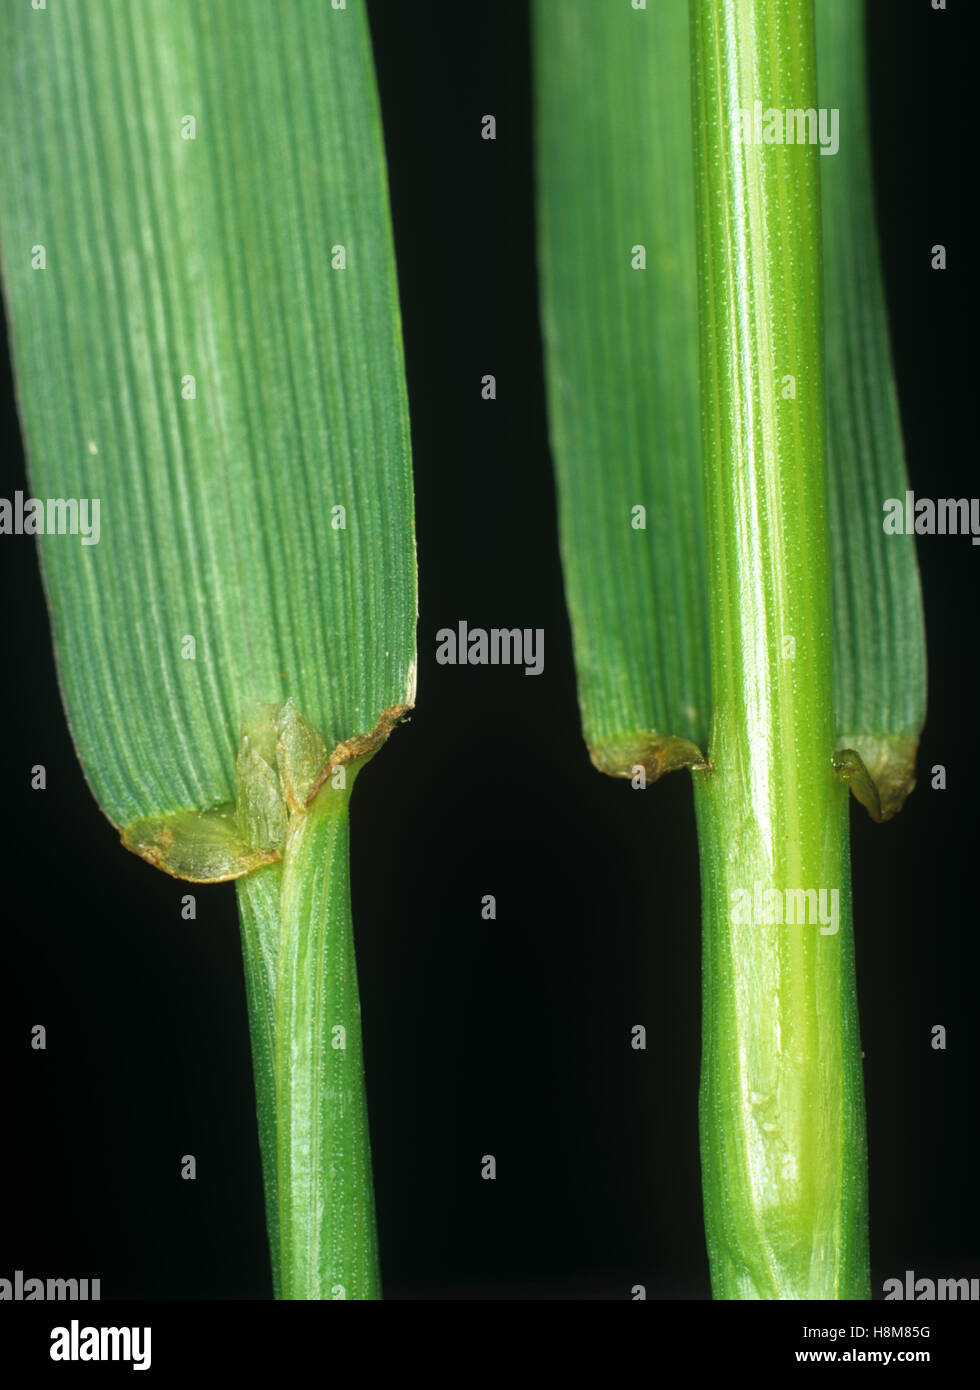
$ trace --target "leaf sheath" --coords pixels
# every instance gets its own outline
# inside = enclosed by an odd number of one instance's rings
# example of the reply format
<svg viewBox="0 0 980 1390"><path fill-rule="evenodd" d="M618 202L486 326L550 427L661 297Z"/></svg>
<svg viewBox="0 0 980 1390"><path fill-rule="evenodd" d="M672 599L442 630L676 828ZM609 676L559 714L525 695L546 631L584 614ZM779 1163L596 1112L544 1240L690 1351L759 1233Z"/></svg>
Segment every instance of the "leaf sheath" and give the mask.
<svg viewBox="0 0 980 1390"><path fill-rule="evenodd" d="M706 1230L714 1293L719 1298L865 1298L869 1296L864 1120L850 906L847 791L832 769L834 742L831 581L826 466L818 147L812 144L759 144L741 139L743 111L816 107L813 11L811 0L710 0L692 5L692 45L700 278L702 420L709 538L712 711L709 772L694 772L702 871L704 958L701 1121ZM818 919L820 891L838 904L835 923Z"/></svg>

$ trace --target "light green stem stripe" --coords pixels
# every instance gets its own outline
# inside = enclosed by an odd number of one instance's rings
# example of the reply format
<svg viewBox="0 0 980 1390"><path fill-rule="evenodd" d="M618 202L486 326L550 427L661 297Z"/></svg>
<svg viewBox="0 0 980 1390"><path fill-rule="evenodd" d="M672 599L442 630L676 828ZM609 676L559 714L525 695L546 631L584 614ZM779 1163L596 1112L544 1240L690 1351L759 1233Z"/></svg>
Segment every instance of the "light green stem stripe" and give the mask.
<svg viewBox="0 0 980 1390"><path fill-rule="evenodd" d="M278 1109L278 1185L283 1299L372 1299L381 1295L357 979L350 908L348 790L336 791L327 785L307 813L291 823L283 862L276 1004L276 1089Z"/></svg>
<svg viewBox="0 0 980 1390"><path fill-rule="evenodd" d="M278 949L280 893L283 874L281 865L275 864L243 876L236 883L248 1008L259 1136L274 1294L276 1298L281 1297L280 1243L278 1197L277 1112L275 1082L275 1006Z"/></svg>
<svg viewBox="0 0 980 1390"><path fill-rule="evenodd" d="M827 501L818 145L752 142L755 104L783 112L816 108L812 0L691 0L698 228L703 436L706 475L713 715L709 751L713 771L695 774L703 891L704 995L701 1124L706 1227L714 1293L719 1298L867 1298L866 1160L851 926L846 793L830 768L834 749L831 593Z"/></svg>

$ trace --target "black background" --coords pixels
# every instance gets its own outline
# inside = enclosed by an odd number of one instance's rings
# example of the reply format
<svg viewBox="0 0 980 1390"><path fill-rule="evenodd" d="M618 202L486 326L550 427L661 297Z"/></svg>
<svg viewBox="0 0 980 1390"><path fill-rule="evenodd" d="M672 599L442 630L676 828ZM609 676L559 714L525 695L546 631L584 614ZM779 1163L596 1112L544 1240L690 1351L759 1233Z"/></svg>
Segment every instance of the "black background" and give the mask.
<svg viewBox="0 0 980 1390"><path fill-rule="evenodd" d="M352 806L352 878L383 1271L387 1298L626 1298L638 1282L652 1299L705 1299L710 1294L701 1220L697 1126L700 1004L698 874L691 789L684 773L639 794L592 771L580 735L547 443L534 262L528 17L525 3L375 0L369 3L386 134L413 423L421 602L418 711L360 777ZM0 1022L5 1137L0 1145L0 1275L101 1276L103 1298L234 1299L270 1297L245 1002L233 887L197 888L198 920L180 919L181 886L122 850L83 782L60 707L34 541L6 536L0 544L4 609L1 771L8 822L1 855L4 914ZM934 1278L980 1275L976 1180L977 813L974 634L980 554L965 538L919 539L930 657L929 713L919 761L920 785L898 820L879 828L853 806L853 883L870 1142L873 1287L909 1268ZM870 17L877 195L911 487L923 496L969 496L977 491L964 266L970 254L959 182L976 157L956 67L968 46L961 4L935 15L925 0L874 0ZM546 629L545 674L532 680L511 668L436 667L435 631L458 622ZM7 368L1 496L27 487ZM946 243L950 269L933 273L928 248ZM197 1155L197 1182L178 1177L183 1153ZM648 1051L630 1050L632 1024L646 1024ZM30 790L32 764L47 766L47 791ZM480 1180L482 1154L497 1156L497 1181ZM497 402L481 400L480 378L497 375ZM480 139L482 114L497 116L497 141ZM47 1051L30 1050L30 1028L47 1026ZM933 1024L947 1026L948 1051L931 1049ZM497 897L497 921L481 920L481 896ZM947 790L931 790L929 769L946 766Z"/></svg>

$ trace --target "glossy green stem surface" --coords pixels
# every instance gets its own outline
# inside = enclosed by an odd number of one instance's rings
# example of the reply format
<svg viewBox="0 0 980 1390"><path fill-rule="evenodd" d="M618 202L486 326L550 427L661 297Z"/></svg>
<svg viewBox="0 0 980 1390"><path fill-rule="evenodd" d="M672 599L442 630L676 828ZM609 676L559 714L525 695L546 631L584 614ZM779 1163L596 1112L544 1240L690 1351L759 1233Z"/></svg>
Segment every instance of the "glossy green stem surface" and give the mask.
<svg viewBox="0 0 980 1390"><path fill-rule="evenodd" d="M307 813L290 826L283 867L276 1009L276 1082L278 1113L278 1186L283 1299L371 1299L381 1295L357 978L350 907L348 791L334 791L328 783Z"/></svg>
<svg viewBox="0 0 980 1390"><path fill-rule="evenodd" d="M819 143L755 143L755 110L804 111L816 108L813 0L691 0L703 433L707 499L712 686L711 771L694 774L702 872L704 1004L700 1117L705 1219L713 1289L718 1299L869 1298L865 1133L850 903L847 790L831 769L834 750L831 587L827 507L819 172Z"/></svg>
<svg viewBox="0 0 980 1390"><path fill-rule="evenodd" d="M349 778L345 790L325 785L308 811L291 819L282 863L246 876L238 882L268 1226L276 1297L287 1299L374 1299L381 1293L357 976L351 917L349 877Z"/></svg>
<svg viewBox="0 0 980 1390"><path fill-rule="evenodd" d="M279 913L282 865L274 864L245 875L236 880L236 886L248 1007L255 1092L274 1295L277 1299L281 1297L281 1270L278 1191L278 1154L275 1067L276 981L280 922Z"/></svg>

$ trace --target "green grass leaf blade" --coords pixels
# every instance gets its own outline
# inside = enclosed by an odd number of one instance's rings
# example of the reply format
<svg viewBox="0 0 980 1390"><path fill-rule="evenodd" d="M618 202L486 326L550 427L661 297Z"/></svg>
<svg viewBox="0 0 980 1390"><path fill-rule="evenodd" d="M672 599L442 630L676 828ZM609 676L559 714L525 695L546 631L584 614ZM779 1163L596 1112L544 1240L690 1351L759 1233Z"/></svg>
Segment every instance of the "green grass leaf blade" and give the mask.
<svg viewBox="0 0 980 1390"><path fill-rule="evenodd" d="M886 818L899 809L913 782L915 751L925 715L926 687L924 619L913 535L885 534L883 507L889 497L904 501L908 486L899 413L892 367L875 215L866 88L865 6L855 0L817 0L815 8L819 105L839 112L839 150L820 159L824 266L826 368L832 559L834 576L835 698L838 747L857 750L875 787L861 797L875 816ZM861 796L862 777L851 783Z"/></svg>
<svg viewBox="0 0 980 1390"><path fill-rule="evenodd" d="M396 287L379 118L363 4L337 10L317 2L102 0L97 4L5 7L0 29L5 68L0 90L3 271L33 493L40 498L101 499L99 544L60 534L39 538L63 690L77 747L93 790L114 824L189 807L201 811L233 800L240 724L247 702L292 700L330 745L373 728L386 707L413 703L416 611L409 442Z"/></svg>
<svg viewBox="0 0 980 1390"><path fill-rule="evenodd" d="M538 239L551 439L558 486L560 536L585 738L596 765L617 776L642 762L649 776L697 760L708 735L708 669L704 527L698 414L696 280L693 167L691 158L688 21L686 0L659 0L645 10L584 0L539 0L534 9Z"/></svg>

